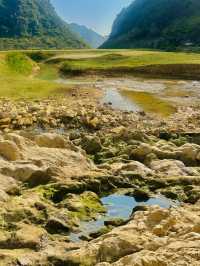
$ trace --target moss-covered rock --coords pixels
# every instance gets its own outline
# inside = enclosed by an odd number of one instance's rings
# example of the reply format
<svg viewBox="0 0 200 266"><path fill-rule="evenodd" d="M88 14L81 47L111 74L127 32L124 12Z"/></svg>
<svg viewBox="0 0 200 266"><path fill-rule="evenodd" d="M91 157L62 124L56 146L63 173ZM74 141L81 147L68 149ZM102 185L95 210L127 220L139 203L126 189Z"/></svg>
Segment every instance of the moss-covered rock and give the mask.
<svg viewBox="0 0 200 266"><path fill-rule="evenodd" d="M70 215L73 219L74 218L82 220L86 220L95 219L98 215L106 212L106 210L99 198L98 195L93 192L89 191L88 191L79 195L73 194L69 194L64 201L60 203L60 205L66 208L70 211Z"/></svg>
<svg viewBox="0 0 200 266"><path fill-rule="evenodd" d="M96 153L101 151L102 147L100 138L96 136L88 136L90 135L86 136L82 139L82 148L89 154L96 154Z"/></svg>

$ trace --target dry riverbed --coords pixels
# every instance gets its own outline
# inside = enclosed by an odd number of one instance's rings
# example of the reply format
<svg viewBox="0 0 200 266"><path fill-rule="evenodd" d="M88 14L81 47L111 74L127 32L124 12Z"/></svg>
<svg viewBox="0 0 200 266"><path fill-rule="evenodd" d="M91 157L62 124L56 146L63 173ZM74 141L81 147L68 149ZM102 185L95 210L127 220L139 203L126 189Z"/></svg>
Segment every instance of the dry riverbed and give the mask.
<svg viewBox="0 0 200 266"><path fill-rule="evenodd" d="M165 117L175 113L177 111L177 107L186 107L191 105L200 105L200 82L198 81L171 80L163 79L125 78L100 78L96 77L89 78L65 79L58 79L57 82L63 84L67 84L71 86L76 86L80 89L88 87L87 88L95 92L97 88L99 92L98 96L101 102L110 104L113 108L125 111L143 111Z"/></svg>
<svg viewBox="0 0 200 266"><path fill-rule="evenodd" d="M70 91L60 90L60 97L33 101L24 100L16 101L1 98L0 105L0 212L0 265L58 266L62 265L73 266L110 266L152 266L199 265L200 225L200 114L198 106L178 106L171 116L158 116L150 112L114 109L110 104L102 104L102 88L98 86L85 89L75 84L75 89ZM120 91L121 85L114 84ZM166 88L168 94L173 93Z"/></svg>

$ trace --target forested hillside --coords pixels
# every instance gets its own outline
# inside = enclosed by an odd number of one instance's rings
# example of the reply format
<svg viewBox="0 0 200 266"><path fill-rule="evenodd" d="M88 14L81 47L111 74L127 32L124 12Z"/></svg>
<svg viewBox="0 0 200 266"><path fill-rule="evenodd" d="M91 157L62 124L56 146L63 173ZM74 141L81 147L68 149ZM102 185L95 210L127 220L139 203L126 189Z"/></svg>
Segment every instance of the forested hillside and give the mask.
<svg viewBox="0 0 200 266"><path fill-rule="evenodd" d="M111 35L107 42L103 43L103 48L159 48L164 49L175 48L179 46L183 47L192 46L199 46L200 42L200 0L136 0L127 8L123 9L114 22Z"/></svg>
<svg viewBox="0 0 200 266"><path fill-rule="evenodd" d="M95 30L90 29L83 25L79 25L75 23L72 23L69 25L72 31L80 35L81 38L93 48L97 48L105 42L106 38L103 36L94 31Z"/></svg>
<svg viewBox="0 0 200 266"><path fill-rule="evenodd" d="M18 48L22 49L29 48L67 48L71 47L76 48L81 48L86 46L83 41L79 39L76 35L72 33L67 25L56 13L54 9L49 0L0 0L0 49L7 49Z"/></svg>

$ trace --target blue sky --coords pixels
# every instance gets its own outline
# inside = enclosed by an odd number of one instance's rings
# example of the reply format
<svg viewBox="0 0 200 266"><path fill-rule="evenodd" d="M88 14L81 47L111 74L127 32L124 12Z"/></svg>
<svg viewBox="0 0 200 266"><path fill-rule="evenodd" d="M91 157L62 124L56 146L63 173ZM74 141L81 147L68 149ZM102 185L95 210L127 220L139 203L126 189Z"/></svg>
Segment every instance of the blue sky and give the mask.
<svg viewBox="0 0 200 266"><path fill-rule="evenodd" d="M109 34L110 32L113 21L118 13L120 12L122 8L130 4L134 0L50 0L55 7L59 15L63 18L68 22L75 22L79 24L85 25L93 29L102 34Z"/></svg>

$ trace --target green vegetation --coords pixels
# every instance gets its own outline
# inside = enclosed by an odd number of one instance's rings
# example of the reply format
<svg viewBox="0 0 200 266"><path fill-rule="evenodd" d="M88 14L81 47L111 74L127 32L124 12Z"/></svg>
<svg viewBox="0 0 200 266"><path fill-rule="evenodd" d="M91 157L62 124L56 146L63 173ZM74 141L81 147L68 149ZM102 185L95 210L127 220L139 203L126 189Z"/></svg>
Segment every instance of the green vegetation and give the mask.
<svg viewBox="0 0 200 266"><path fill-rule="evenodd" d="M51 4L49 0L0 0L0 50L19 49L28 49L32 48L37 49L52 49L71 48L69 47L78 48L84 48L87 46L78 36L71 32L67 24L56 14L55 10Z"/></svg>
<svg viewBox="0 0 200 266"><path fill-rule="evenodd" d="M36 188L32 190L35 191L43 197L48 200L52 200L52 199L54 195L57 191L56 189L51 186L46 186L40 185L42 186L39 186Z"/></svg>
<svg viewBox="0 0 200 266"><path fill-rule="evenodd" d="M38 98L56 95L60 88L60 84L55 83L55 82L34 77L34 72L36 68L38 68L37 64L24 54L22 53L0 53L0 80L1 86L0 93L0 97L9 97L14 99L27 98Z"/></svg>
<svg viewBox="0 0 200 266"><path fill-rule="evenodd" d="M71 218L83 220L87 221L88 220L94 219L100 214L105 214L106 210L106 209L102 204L100 201L99 197L96 194L92 192L85 192L80 195L74 195L73 197L69 196L70 197L65 200L66 207L67 206L71 208L70 214Z"/></svg>
<svg viewBox="0 0 200 266"><path fill-rule="evenodd" d="M38 79L50 81L54 81L58 79L59 79L59 69L51 65L43 64L40 65L40 70L36 76Z"/></svg>
<svg viewBox="0 0 200 266"><path fill-rule="evenodd" d="M42 62L46 60L55 55L55 52L53 51L48 51L39 50L35 51L26 51L26 55L36 62Z"/></svg>
<svg viewBox="0 0 200 266"><path fill-rule="evenodd" d="M151 65L170 64L196 64L200 63L200 55L194 54L179 53L165 52L143 51L133 51L126 54L125 52L124 55L122 49L122 54L116 53L108 54L96 57L79 59L73 59L65 60L64 67L70 67L76 69L109 69L121 67L129 67L131 68Z"/></svg>
<svg viewBox="0 0 200 266"><path fill-rule="evenodd" d="M168 49L176 49L177 47L189 49L200 46L200 0L135 0L130 6L122 10L122 11L117 17L113 25L112 32L108 40L102 46L102 48L145 48Z"/></svg>
<svg viewBox="0 0 200 266"><path fill-rule="evenodd" d="M8 53L6 57L6 62L8 66L11 70L11 71L15 71L14 72L26 75L30 75L35 64L30 59L30 58L25 55L21 53Z"/></svg>
<svg viewBox="0 0 200 266"><path fill-rule="evenodd" d="M68 90L69 86L63 84L61 85L54 81L58 79L63 75L88 75L92 74L105 76L144 75L170 77L190 78L199 79L200 75L200 55L192 53L183 53L150 51L132 50L80 50L46 51L39 51L4 52L0 53L0 80L1 84L0 97L10 97L14 99L25 98L37 98L60 95L60 92Z"/></svg>
<svg viewBox="0 0 200 266"><path fill-rule="evenodd" d="M91 56L87 55L87 57L73 58L70 54L68 58L66 55L64 56L55 57L49 60L48 63L57 64L57 66L64 75L81 75L96 74L111 76L128 74L130 75L137 74L144 75L172 77L193 79L194 78L199 79L200 75L200 55L191 53L163 52L156 51L124 50L116 50L116 52L106 53L102 51L102 55L98 53L95 58L91 53Z"/></svg>

